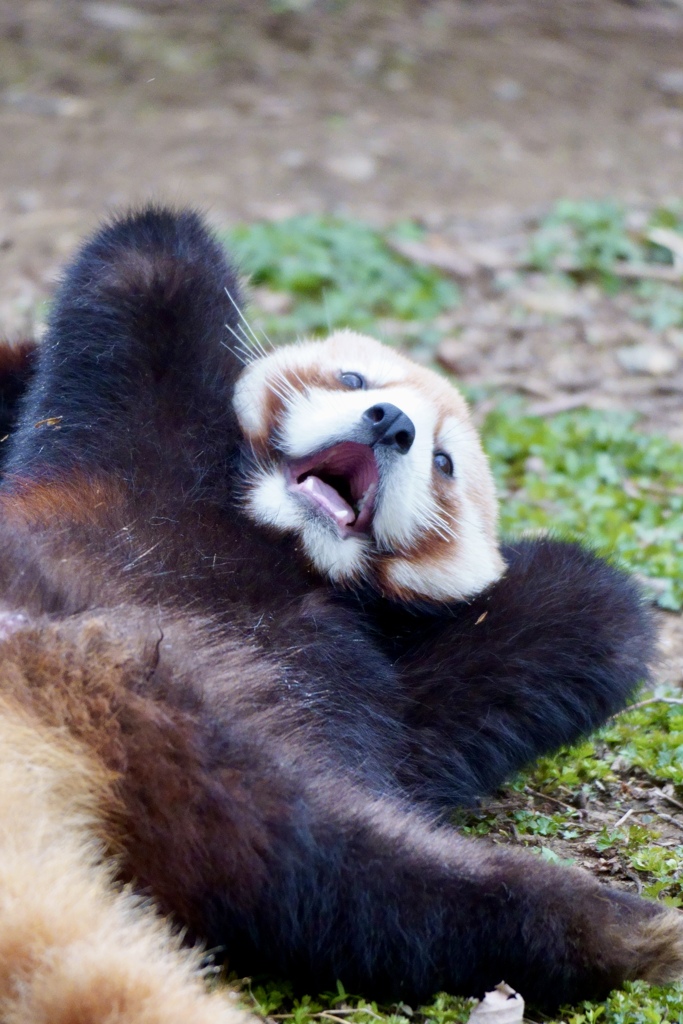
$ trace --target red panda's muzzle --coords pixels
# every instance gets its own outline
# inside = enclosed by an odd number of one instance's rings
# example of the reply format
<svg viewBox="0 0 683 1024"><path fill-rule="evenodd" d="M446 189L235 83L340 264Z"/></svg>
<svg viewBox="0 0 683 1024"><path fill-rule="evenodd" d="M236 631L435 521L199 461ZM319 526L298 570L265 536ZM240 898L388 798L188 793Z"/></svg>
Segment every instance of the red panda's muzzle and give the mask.
<svg viewBox="0 0 683 1024"><path fill-rule="evenodd" d="M370 446L348 441L289 464L287 473L289 490L298 494L317 510L325 514L336 524L342 536L369 532L372 522L376 494L379 482L379 473L373 450Z"/></svg>

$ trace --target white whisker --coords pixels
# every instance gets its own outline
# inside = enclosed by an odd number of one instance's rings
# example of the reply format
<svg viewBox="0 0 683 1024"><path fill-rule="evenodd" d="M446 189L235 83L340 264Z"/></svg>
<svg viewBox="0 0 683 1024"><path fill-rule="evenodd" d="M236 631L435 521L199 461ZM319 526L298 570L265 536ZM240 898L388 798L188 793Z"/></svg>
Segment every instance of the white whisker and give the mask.
<svg viewBox="0 0 683 1024"><path fill-rule="evenodd" d="M250 336L257 351L263 356L270 354L259 338L239 306L226 286L225 292L236 311L246 330L245 335L247 338ZM268 338L264 335L272 350L274 347Z"/></svg>
<svg viewBox="0 0 683 1024"><path fill-rule="evenodd" d="M238 329L244 340L245 344L256 350L261 357L267 357L269 353L261 341L248 324L248 333L242 324L238 324Z"/></svg>
<svg viewBox="0 0 683 1024"><path fill-rule="evenodd" d="M220 345L232 354L242 366L248 365L249 359L247 355L242 351L233 346L228 345L225 341L220 341Z"/></svg>
<svg viewBox="0 0 683 1024"><path fill-rule="evenodd" d="M247 362L251 362L257 357L258 353L255 352L252 346L245 344L245 341L242 335L238 334L229 324L225 324L226 329L228 330L236 341L238 346L238 350L242 352Z"/></svg>

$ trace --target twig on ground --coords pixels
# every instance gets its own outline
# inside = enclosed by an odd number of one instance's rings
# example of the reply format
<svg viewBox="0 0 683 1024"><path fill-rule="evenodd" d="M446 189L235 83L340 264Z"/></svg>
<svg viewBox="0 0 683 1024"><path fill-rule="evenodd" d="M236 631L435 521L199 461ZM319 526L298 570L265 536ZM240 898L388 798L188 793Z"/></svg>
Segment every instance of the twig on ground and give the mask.
<svg viewBox="0 0 683 1024"><path fill-rule="evenodd" d="M656 811L655 814L660 818L668 823L673 825L680 830L683 831L683 823L671 815L665 813L660 811Z"/></svg>
<svg viewBox="0 0 683 1024"><path fill-rule="evenodd" d="M682 803L673 797L658 789L652 790L660 799L664 800L673 806L682 811L683 811L683 803Z"/></svg>
<svg viewBox="0 0 683 1024"><path fill-rule="evenodd" d="M437 246L433 246L422 242L389 238L388 247L415 264L437 269L456 278L467 279L473 277L478 268L476 261L469 257L460 253L452 247L442 243Z"/></svg>
<svg viewBox="0 0 683 1024"><path fill-rule="evenodd" d="M543 417L551 416L583 407L599 408L600 396L595 392L591 391L572 394L562 394L552 399L531 404L527 410L531 415Z"/></svg>
<svg viewBox="0 0 683 1024"><path fill-rule="evenodd" d="M314 1018L326 1017L335 1020L358 1013L364 1013L381 1020L381 1016L374 1011L369 1007L363 1006L358 1008L336 1009L332 1008L311 1013L310 1016ZM287 1020L293 1017L293 1012L288 1013L274 1014L268 1014L268 1019L275 1020Z"/></svg>
<svg viewBox="0 0 683 1024"><path fill-rule="evenodd" d="M656 264L636 263L615 264L609 271L615 276L623 279L644 280L655 280L670 283L680 283L683 279L683 270L676 267ZM568 264L566 268L560 266L558 269L565 269L567 273L582 273L581 266Z"/></svg>
<svg viewBox="0 0 683 1024"><path fill-rule="evenodd" d="M683 706L683 699L679 698L661 697L652 697L639 702L634 703L615 713L612 717L615 718L627 713L653 704L660 703Z"/></svg>
<svg viewBox="0 0 683 1024"><path fill-rule="evenodd" d="M507 802L500 802L485 804L480 807L475 809L475 812L486 814L496 814L499 812L505 812L518 810L522 809L522 804L518 801L511 801Z"/></svg>
<svg viewBox="0 0 683 1024"><path fill-rule="evenodd" d="M578 809L570 803L563 801L544 793L535 790L528 786L524 786L524 792L541 799L548 801L568 810L577 811Z"/></svg>
<svg viewBox="0 0 683 1024"><path fill-rule="evenodd" d="M633 490L633 496L638 496L638 492L648 492L661 495L672 496L683 496L683 487L669 486L665 486L649 481L647 483L630 479L625 481Z"/></svg>
<svg viewBox="0 0 683 1024"><path fill-rule="evenodd" d="M637 895L641 895L643 890L643 886L641 881L637 874L628 870L625 866L622 865L622 870L623 874L636 884Z"/></svg>
<svg viewBox="0 0 683 1024"><path fill-rule="evenodd" d="M525 258L509 257L502 251L492 249L490 254L474 247L469 251L462 252L441 242L437 245L431 245L427 242L418 242L402 240L390 240L389 246L405 258L420 265L432 267L457 278L471 278L477 270L492 272L504 270L516 270L531 271L539 269ZM617 262L608 271L616 277L628 280L652 280L677 284L683 282L683 267L660 264ZM584 275L588 273L585 267L573 260L560 258L555 261L552 269L572 275Z"/></svg>
<svg viewBox="0 0 683 1024"><path fill-rule="evenodd" d="M354 1013L365 1013L381 1021L382 1017L367 1007L361 1007L354 1010L336 1010L332 1009L325 1011L320 1011L314 1015L316 1017L325 1018L337 1021L343 1016Z"/></svg>
<svg viewBox="0 0 683 1024"><path fill-rule="evenodd" d="M620 827L635 813L637 813L634 808L629 808L618 820L612 827L615 829Z"/></svg>

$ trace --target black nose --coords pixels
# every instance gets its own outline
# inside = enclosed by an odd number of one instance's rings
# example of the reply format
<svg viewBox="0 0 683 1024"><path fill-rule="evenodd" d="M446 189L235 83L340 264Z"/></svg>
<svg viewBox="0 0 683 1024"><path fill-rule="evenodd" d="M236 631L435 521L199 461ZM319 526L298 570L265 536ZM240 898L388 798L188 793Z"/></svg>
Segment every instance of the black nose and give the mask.
<svg viewBox="0 0 683 1024"><path fill-rule="evenodd" d="M403 454L407 453L415 440L415 427L410 418L397 407L388 403L383 403L371 407L364 412L362 417L364 424L370 428L371 445L381 444L397 450Z"/></svg>

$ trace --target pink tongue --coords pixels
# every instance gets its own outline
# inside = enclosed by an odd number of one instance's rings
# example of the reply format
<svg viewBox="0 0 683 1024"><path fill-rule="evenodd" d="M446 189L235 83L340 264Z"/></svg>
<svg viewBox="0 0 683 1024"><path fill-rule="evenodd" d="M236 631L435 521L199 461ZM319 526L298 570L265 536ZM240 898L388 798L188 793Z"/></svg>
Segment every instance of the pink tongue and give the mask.
<svg viewBox="0 0 683 1024"><path fill-rule="evenodd" d="M301 490L305 491L309 496L313 500L318 504L341 525L349 525L357 518L354 510L346 503L335 489L311 474L299 485Z"/></svg>

